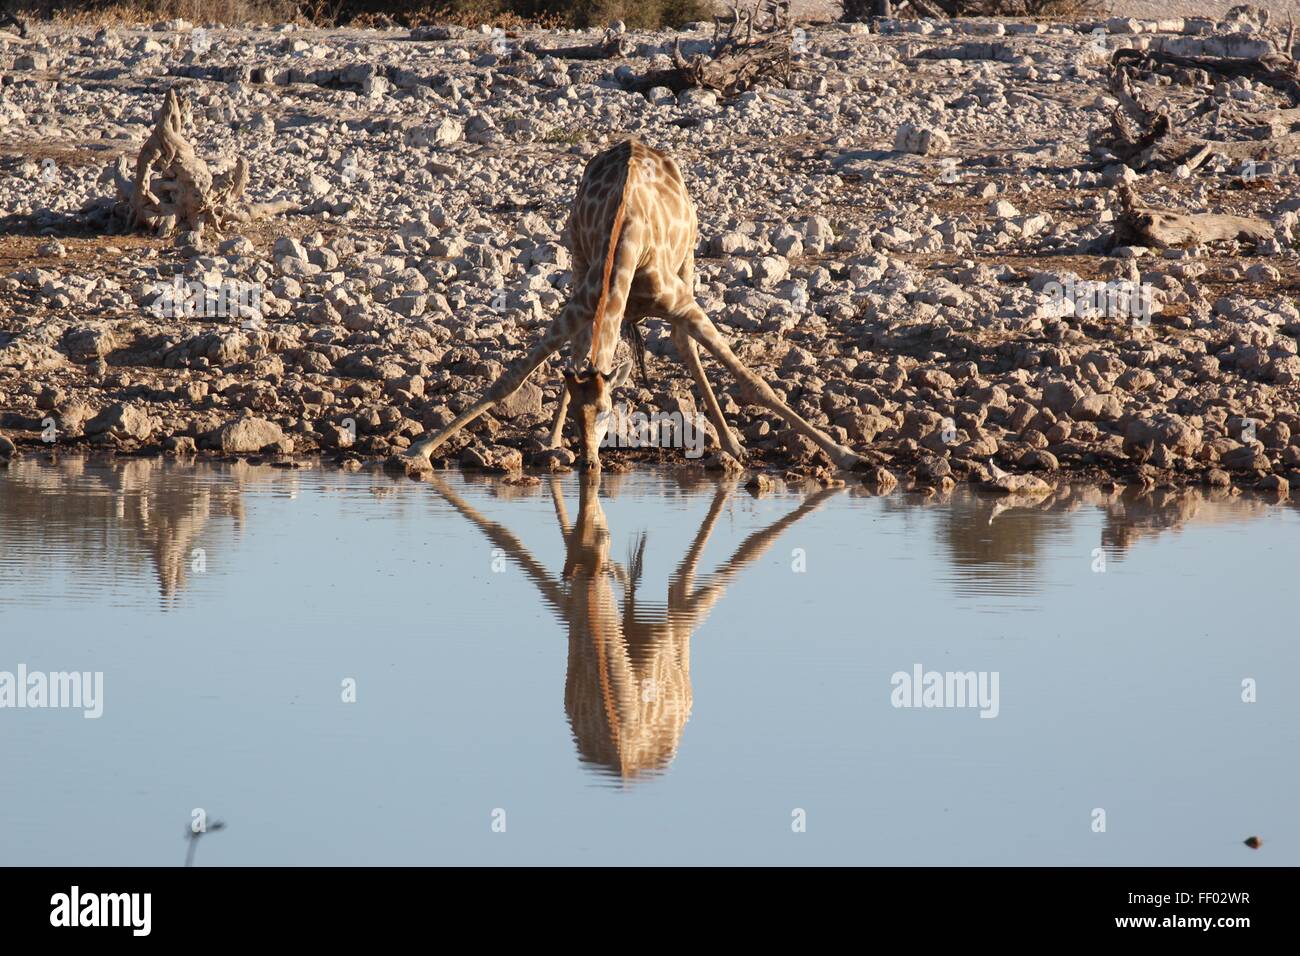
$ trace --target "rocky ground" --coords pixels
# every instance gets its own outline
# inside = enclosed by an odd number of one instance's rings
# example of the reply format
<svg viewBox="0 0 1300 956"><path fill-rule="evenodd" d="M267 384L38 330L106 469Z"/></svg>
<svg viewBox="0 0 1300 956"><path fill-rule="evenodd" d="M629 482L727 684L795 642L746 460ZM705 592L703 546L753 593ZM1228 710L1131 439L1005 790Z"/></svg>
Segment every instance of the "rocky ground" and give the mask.
<svg viewBox="0 0 1300 956"><path fill-rule="evenodd" d="M540 333L564 299L570 261L561 233L583 164L603 146L632 135L677 157L699 210L698 297L740 354L808 418L869 457L868 482L943 488L964 477L1031 494L1065 475L1147 486L1252 486L1282 495L1300 476L1300 383L1296 172L1284 161L1245 175L1233 162L1141 175L1089 152L1088 132L1110 122L1105 65L1113 48L1259 34L1258 18L1224 21L1120 20L1098 23L885 22L881 34L841 24L806 29L795 89L765 88L727 100L705 91L625 93L619 80L660 64L679 38L688 53L708 40L706 30L632 34L636 56L621 61L563 61L518 53L527 38L552 46L591 42L597 35L494 36L458 31L205 30L181 23L102 31L38 27L27 40L0 34L0 430L0 457L87 447L123 454L326 457L345 463L389 456L469 405ZM189 138L215 169L242 156L250 163L249 199L292 209L218 236L115 234L114 171L119 158L132 165L171 86L193 106ZM544 435L562 385L553 359L510 401L440 451L446 461L497 470L566 467L570 456L544 453ZM1227 241L1183 249L1110 248L1121 183L1155 207L1257 215L1276 233L1256 246ZM726 412L760 471L828 476L825 460L706 360ZM1287 103L1276 90L1241 80L1161 92L1205 108L1186 114L1207 139L1233 139ZM661 321L646 320L650 386L628 385L616 399L639 411L694 411L691 387ZM645 459L685 462L680 450L606 451L607 465Z"/></svg>

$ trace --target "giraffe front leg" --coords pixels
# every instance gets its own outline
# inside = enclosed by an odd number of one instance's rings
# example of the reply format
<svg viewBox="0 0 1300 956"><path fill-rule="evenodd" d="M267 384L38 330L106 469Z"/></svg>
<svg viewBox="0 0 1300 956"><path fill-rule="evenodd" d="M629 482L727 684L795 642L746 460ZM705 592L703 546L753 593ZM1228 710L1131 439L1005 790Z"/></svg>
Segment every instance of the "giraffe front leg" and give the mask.
<svg viewBox="0 0 1300 956"><path fill-rule="evenodd" d="M857 453L838 443L807 421L779 398L768 384L737 357L718 330L684 287L679 290L673 313L673 322L680 322L689 334L698 341L741 382L749 388L758 404L764 405L785 420L789 426L812 441L826 453L838 468L849 469L862 465L864 461Z"/></svg>
<svg viewBox="0 0 1300 956"><path fill-rule="evenodd" d="M409 462L428 461L432 452L488 410L515 392L535 369L559 348L567 337L560 329L560 323L556 321L528 354L509 365L484 398L473 404L436 435L414 442L401 456Z"/></svg>
<svg viewBox="0 0 1300 956"><path fill-rule="evenodd" d="M553 450L562 447L562 438L563 428L565 423L571 396L568 388L561 388L557 410L550 433L548 447Z"/></svg>
<svg viewBox="0 0 1300 956"><path fill-rule="evenodd" d="M672 330L673 342L680 356L690 372L702 397L708 416L717 434L722 450L738 460L743 459L744 449L728 425L709 382L698 354L695 341L682 323L674 322Z"/></svg>

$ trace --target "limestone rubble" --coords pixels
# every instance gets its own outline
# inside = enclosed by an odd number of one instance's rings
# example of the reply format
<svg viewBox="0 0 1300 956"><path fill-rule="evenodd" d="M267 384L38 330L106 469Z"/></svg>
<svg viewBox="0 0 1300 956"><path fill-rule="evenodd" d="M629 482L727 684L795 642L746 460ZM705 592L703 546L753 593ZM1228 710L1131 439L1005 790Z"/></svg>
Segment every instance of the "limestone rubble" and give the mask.
<svg viewBox="0 0 1300 956"><path fill-rule="evenodd" d="M698 297L744 359L772 380L803 415L872 458L868 479L886 485L896 476L940 488L963 478L1019 493L1036 484L1004 476L1073 474L1147 485L1239 483L1283 492L1300 474L1298 178L1286 156L1243 167L1211 160L1196 170L1132 170L1089 150L1089 132L1110 122L1107 57L1118 45L1237 50L1261 44L1266 27L1240 14L1229 21L885 21L881 34L841 23L804 27L794 89L764 87L727 100L708 90L625 92L621 81L706 45L710 28L630 34L631 59L563 61L529 55L524 45L583 46L604 34L506 36L448 28L409 30L198 29L174 20L149 29L36 28L28 39L0 35L0 164L0 428L25 451L82 446L137 451L385 457L452 418L528 347L563 302L571 259L560 235L583 164L601 147L630 134L677 156L699 211ZM246 197L293 214L165 238L125 229L115 191L120 160L134 162L170 89L191 109L185 140L216 169L240 159ZM449 459L491 468L566 467L573 457L543 451L547 422L562 387L553 359L512 402L442 450ZM1259 217L1273 237L1164 250L1110 245L1124 184L1152 207ZM1268 86L1180 77L1155 86L1206 139L1239 140L1294 107ZM710 363L724 410L760 468L813 474L824 463ZM650 387L634 380L618 398L635 409L695 411L689 381L661 321L646 320ZM612 452L610 458L686 461L678 450Z"/></svg>

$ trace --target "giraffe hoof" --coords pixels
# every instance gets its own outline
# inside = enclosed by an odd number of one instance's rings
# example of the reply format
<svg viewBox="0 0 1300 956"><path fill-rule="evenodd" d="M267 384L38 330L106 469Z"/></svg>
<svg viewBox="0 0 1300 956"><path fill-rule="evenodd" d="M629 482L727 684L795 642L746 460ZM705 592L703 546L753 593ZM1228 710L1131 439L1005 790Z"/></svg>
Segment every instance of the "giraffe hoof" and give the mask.
<svg viewBox="0 0 1300 956"><path fill-rule="evenodd" d="M434 469L427 453L423 453L416 448L412 447L391 456L385 460L384 467L386 471L405 474L409 476L430 471Z"/></svg>
<svg viewBox="0 0 1300 956"><path fill-rule="evenodd" d="M421 462L426 466L431 467L431 454L434 448L428 443L417 442L394 456L414 467L419 467Z"/></svg>

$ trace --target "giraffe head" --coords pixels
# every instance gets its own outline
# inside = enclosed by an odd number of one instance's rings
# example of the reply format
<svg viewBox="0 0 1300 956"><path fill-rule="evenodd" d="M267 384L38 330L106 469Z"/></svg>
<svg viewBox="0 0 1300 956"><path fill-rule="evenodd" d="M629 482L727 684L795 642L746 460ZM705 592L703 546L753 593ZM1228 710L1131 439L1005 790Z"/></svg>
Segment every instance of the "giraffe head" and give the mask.
<svg viewBox="0 0 1300 956"><path fill-rule="evenodd" d="M612 392L627 382L631 372L631 360L619 365L607 376L596 370L574 373L564 372L565 384L570 396L569 414L579 433L581 444L581 463L583 468L595 471L600 470L599 449L607 433L612 411Z"/></svg>

